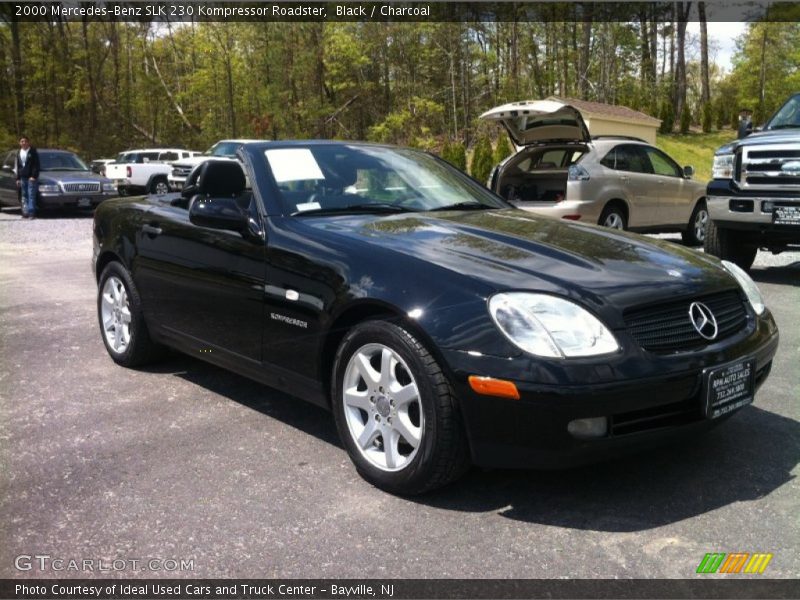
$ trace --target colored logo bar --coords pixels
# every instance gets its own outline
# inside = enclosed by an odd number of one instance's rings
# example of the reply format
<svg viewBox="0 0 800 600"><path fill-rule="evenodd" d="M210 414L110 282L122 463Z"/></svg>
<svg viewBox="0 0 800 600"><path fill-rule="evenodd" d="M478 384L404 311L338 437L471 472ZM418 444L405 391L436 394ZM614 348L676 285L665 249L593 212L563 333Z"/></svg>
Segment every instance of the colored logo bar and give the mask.
<svg viewBox="0 0 800 600"><path fill-rule="evenodd" d="M698 566L696 572L701 574L730 573L738 574L742 573L751 574L762 574L773 557L773 553L740 553L707 553Z"/></svg>

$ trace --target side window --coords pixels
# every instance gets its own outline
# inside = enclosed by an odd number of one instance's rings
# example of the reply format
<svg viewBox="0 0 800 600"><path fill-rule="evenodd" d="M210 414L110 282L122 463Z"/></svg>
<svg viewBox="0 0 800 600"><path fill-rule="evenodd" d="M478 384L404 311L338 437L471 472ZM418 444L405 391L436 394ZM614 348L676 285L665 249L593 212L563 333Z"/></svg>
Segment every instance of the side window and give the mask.
<svg viewBox="0 0 800 600"><path fill-rule="evenodd" d="M621 145L616 147L616 153L615 168L618 170L637 173L649 174L653 172L647 155L642 147L637 145Z"/></svg>
<svg viewBox="0 0 800 600"><path fill-rule="evenodd" d="M658 175L677 177L682 177L683 175L682 170L671 158L661 151L652 147L646 148L646 152L652 165L654 173Z"/></svg>
<svg viewBox="0 0 800 600"><path fill-rule="evenodd" d="M600 164L608 168L613 169L617 169L617 151L616 147L610 150L600 161Z"/></svg>

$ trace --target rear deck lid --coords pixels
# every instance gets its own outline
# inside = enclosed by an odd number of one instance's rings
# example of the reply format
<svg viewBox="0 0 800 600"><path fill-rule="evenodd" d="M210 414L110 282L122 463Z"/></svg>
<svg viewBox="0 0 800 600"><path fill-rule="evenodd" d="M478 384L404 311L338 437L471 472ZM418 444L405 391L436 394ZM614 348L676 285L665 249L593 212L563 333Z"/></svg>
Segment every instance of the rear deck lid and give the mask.
<svg viewBox="0 0 800 600"><path fill-rule="evenodd" d="M511 103L496 107L482 114L480 119L499 121L505 126L514 143L518 146L522 146L555 142L562 142L588 143L591 138L587 127L579 111L574 106L551 100L540 100L538 101L526 101Z"/></svg>

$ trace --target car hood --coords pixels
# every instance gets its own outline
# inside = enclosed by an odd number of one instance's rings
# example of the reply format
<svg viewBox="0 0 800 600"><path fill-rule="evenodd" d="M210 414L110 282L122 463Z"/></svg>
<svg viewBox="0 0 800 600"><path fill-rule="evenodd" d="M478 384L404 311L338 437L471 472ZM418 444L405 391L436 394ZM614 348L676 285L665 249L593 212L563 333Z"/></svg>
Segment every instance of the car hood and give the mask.
<svg viewBox="0 0 800 600"><path fill-rule="evenodd" d="M556 142L591 142L589 131L578 109L570 105L554 100L516 102L499 106L481 114L480 119L498 121L502 123L517 146Z"/></svg>
<svg viewBox="0 0 800 600"><path fill-rule="evenodd" d="M388 217L362 216L302 218L320 231L320 237L332 234L349 238L347 246L353 249L361 243L396 253L446 269L461 276L480 280L489 293L505 290L532 290L560 294L599 307L611 304L620 309L680 296L699 295L737 287L735 281L715 259L671 243L599 227L565 222L515 209L411 214ZM412 269L416 266L396 263L399 268ZM360 248L357 252L374 252L369 248Z"/></svg>
<svg viewBox="0 0 800 600"><path fill-rule="evenodd" d="M723 146L715 152L718 154L732 152L739 147L743 147L763 145L786 144L791 144L795 145L800 143L800 129L781 129L779 130L767 130L754 133L746 137L732 142Z"/></svg>

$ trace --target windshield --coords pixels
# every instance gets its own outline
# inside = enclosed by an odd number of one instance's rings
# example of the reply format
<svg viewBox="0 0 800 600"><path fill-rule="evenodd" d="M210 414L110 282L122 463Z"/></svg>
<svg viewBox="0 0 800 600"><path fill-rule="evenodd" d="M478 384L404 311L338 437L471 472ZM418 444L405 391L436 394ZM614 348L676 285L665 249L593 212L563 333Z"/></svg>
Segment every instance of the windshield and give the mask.
<svg viewBox="0 0 800 600"><path fill-rule="evenodd" d="M88 168L79 157L73 154L64 152L53 153L45 152L40 152L40 169L43 171L52 171L56 170L63 171L88 171Z"/></svg>
<svg viewBox="0 0 800 600"><path fill-rule="evenodd" d="M215 156L236 157L236 152L240 144L235 142L219 142L204 152L205 155Z"/></svg>
<svg viewBox="0 0 800 600"><path fill-rule="evenodd" d="M409 149L341 144L298 146L265 150L265 157L280 192L285 213L299 215L326 212L393 212L498 208L509 207L504 202L456 169L428 154Z"/></svg>
<svg viewBox="0 0 800 600"><path fill-rule="evenodd" d="M765 128L770 129L800 128L800 95L795 95L786 102L771 119Z"/></svg>

